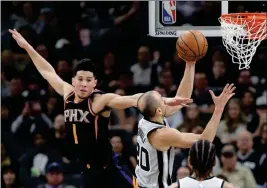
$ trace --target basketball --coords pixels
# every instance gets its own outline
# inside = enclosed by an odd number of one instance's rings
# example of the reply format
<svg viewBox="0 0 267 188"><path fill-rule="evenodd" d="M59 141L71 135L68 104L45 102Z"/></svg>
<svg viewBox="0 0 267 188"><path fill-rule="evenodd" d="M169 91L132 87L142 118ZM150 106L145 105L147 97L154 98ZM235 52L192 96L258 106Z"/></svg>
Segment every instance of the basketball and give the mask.
<svg viewBox="0 0 267 188"><path fill-rule="evenodd" d="M204 57L207 51L208 47L208 43L205 36L200 32L195 30L191 30L184 32L177 40L176 45L176 49L179 56L185 60L190 61L196 61Z"/></svg>

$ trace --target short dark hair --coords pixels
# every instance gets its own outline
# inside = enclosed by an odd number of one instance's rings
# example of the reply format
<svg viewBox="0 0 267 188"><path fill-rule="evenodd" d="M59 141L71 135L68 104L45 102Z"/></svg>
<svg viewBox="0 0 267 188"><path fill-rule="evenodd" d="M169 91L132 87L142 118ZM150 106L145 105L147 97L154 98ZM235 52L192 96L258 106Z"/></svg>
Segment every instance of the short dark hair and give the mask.
<svg viewBox="0 0 267 188"><path fill-rule="evenodd" d="M144 105L142 109L139 109L143 115L145 119L148 119L154 117L157 109L160 105L158 100L156 98L153 91L150 91L146 93L142 96L140 98L142 97L143 98L142 100L144 101Z"/></svg>
<svg viewBox="0 0 267 188"><path fill-rule="evenodd" d="M97 77L96 74L96 68L94 64L91 59L84 59L80 60L74 69L73 74L73 76L76 76L77 72L80 71L88 71L92 72L95 78Z"/></svg>
<svg viewBox="0 0 267 188"><path fill-rule="evenodd" d="M215 159L216 151L214 144L206 140L199 140L193 144L190 150L190 155L189 153L190 159L190 163L192 167L192 171L196 174L197 178L207 178L207 177L212 171L213 167L215 163Z"/></svg>

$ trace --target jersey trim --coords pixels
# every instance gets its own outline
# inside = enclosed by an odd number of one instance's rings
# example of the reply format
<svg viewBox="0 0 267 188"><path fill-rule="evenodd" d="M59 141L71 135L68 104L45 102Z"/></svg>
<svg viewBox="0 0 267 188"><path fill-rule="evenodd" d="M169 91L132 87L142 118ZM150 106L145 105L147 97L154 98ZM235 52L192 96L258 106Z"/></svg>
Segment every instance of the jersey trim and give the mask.
<svg viewBox="0 0 267 188"><path fill-rule="evenodd" d="M159 174L158 177L158 182L159 188L163 188L164 187L163 182L163 152L161 151L157 151L158 165Z"/></svg>
<svg viewBox="0 0 267 188"><path fill-rule="evenodd" d="M203 181L211 179L215 177L216 176L211 176L209 177L208 177L205 179ZM198 181L195 177L189 176L189 178L193 179Z"/></svg>
<svg viewBox="0 0 267 188"><path fill-rule="evenodd" d="M179 179L177 180L178 188L180 188L180 184Z"/></svg>
<svg viewBox="0 0 267 188"><path fill-rule="evenodd" d="M223 188L225 181L223 179L221 186L221 188Z"/></svg>

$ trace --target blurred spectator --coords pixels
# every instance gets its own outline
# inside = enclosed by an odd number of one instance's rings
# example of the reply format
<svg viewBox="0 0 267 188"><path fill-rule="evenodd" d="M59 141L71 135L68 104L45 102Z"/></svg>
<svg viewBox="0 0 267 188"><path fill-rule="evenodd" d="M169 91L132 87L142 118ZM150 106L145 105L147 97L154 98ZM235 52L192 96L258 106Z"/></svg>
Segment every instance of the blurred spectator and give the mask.
<svg viewBox="0 0 267 188"><path fill-rule="evenodd" d="M30 100L26 101L25 105L20 115L13 122L11 126L11 130L13 134L15 134L17 141L18 141L24 146L31 146L32 140L32 134L37 131L39 132L46 133L48 132L51 127L52 129L52 123L50 119L42 112L42 108L40 103L39 101L28 99Z"/></svg>
<svg viewBox="0 0 267 188"><path fill-rule="evenodd" d="M150 50L149 48L145 46L141 46L138 50L138 55L137 60L139 61L130 68L133 74L133 83L135 86L139 86L142 91L147 90L154 86L158 84L158 75L160 71L160 67L156 64L153 64L151 61L150 54Z"/></svg>
<svg viewBox="0 0 267 188"><path fill-rule="evenodd" d="M251 79L251 74L249 70L241 70L239 73L239 75L236 82L236 89L235 94L236 92L236 97L241 97L243 92L248 90L255 93L256 91L252 84Z"/></svg>
<svg viewBox="0 0 267 188"><path fill-rule="evenodd" d="M9 113L9 117L12 119L16 118L21 112L21 111L23 108L25 100L23 96L22 95L23 85L22 87L22 82L21 78L13 78L10 83L10 96L6 97L3 101L5 103ZM16 106L16 108L13 107Z"/></svg>
<svg viewBox="0 0 267 188"><path fill-rule="evenodd" d="M198 106L194 103L191 103L185 110L184 122L180 125L179 124L177 128L182 132L192 132L193 128L198 127L196 126L204 127L205 125L205 124L200 118L200 114Z"/></svg>
<svg viewBox="0 0 267 188"><path fill-rule="evenodd" d="M177 180L180 179L190 176L191 172L190 168L186 166L184 167L180 167L177 171Z"/></svg>
<svg viewBox="0 0 267 188"><path fill-rule="evenodd" d="M242 93L241 102L241 106L243 111L247 118L248 122L248 124L252 123L256 123L251 120L255 119L254 116L256 115L255 100L255 94L252 92L248 90L249 91L245 91Z"/></svg>
<svg viewBox="0 0 267 188"><path fill-rule="evenodd" d="M6 166L7 166L11 165L12 161L10 157L8 155L5 147L3 143L1 143L1 167Z"/></svg>
<svg viewBox="0 0 267 188"><path fill-rule="evenodd" d="M265 182L266 176L265 178L266 171L264 174L264 166L261 165L267 163L267 162L264 161L267 160L266 155L266 153L264 158L263 154L253 150L253 140L252 135L250 132L246 131L243 131L239 133L237 143L238 150L237 153L237 157L238 161L246 167L250 169L254 175L254 177L257 183L261 185Z"/></svg>
<svg viewBox="0 0 267 188"><path fill-rule="evenodd" d="M255 137L254 140L254 145L253 145L255 150L262 153L267 153L267 123L264 123L260 125L259 134L259 136Z"/></svg>
<svg viewBox="0 0 267 188"><path fill-rule="evenodd" d="M174 83L173 80L172 72L170 71L162 71L160 74L159 82L159 86L157 87L164 89L164 93L166 94L166 97L172 97L176 95L177 87Z"/></svg>
<svg viewBox="0 0 267 188"><path fill-rule="evenodd" d="M37 188L46 188L50 187L65 188L75 188L75 186L64 183L64 175L62 171L62 168L59 163L53 162L49 164L48 163L46 174L46 183L44 184L38 185Z"/></svg>
<svg viewBox="0 0 267 188"><path fill-rule="evenodd" d="M2 178L1 177L2 186L0 187L5 188L23 188L20 185L18 177L16 173L16 171L13 166L8 165L3 167L2 168L1 170Z"/></svg>
<svg viewBox="0 0 267 188"><path fill-rule="evenodd" d="M71 65L69 65L69 63L65 60L59 60L56 66L56 71L60 78L64 80L66 82L71 83L72 76L72 72Z"/></svg>
<svg viewBox="0 0 267 188"><path fill-rule="evenodd" d="M212 99L208 90L209 90L208 85L208 81L205 73L196 73L195 75L194 86L194 90L192 96L192 98L194 101L199 107L200 112L202 113L206 113L210 114L213 112L214 106Z"/></svg>
<svg viewBox="0 0 267 188"><path fill-rule="evenodd" d="M216 87L224 87L227 82L227 79L225 73L226 73L226 69L225 65L223 61L221 61L215 60L217 61L213 61L212 72L212 76L209 81L209 86Z"/></svg>
<svg viewBox="0 0 267 188"><path fill-rule="evenodd" d="M265 91L262 96L258 97L256 101L256 113L254 117L255 117L249 125L248 123L248 130L253 133L253 135L254 137L259 135L260 133L261 125L265 123L267 123L267 91Z"/></svg>
<svg viewBox="0 0 267 188"><path fill-rule="evenodd" d="M112 138L111 136L110 142L113 148L113 150L115 153L115 155L119 155L115 158L117 158L119 163L121 163L121 165L125 165L125 164L132 170L134 170L137 164L137 160L136 160L135 156L127 156L125 152L124 152L125 150L123 142L121 137L119 136L113 136Z"/></svg>
<svg viewBox="0 0 267 188"><path fill-rule="evenodd" d="M116 60L113 53L112 52L108 52L104 57L104 67L102 71L101 78L101 80L102 82L100 87L102 91L108 92L110 89L111 88L118 84L118 82L119 75L116 65Z"/></svg>
<svg viewBox="0 0 267 188"><path fill-rule="evenodd" d="M243 130L246 130L246 119L243 113L241 108L240 101L237 99L231 99L228 103L226 108L225 109L225 116L223 120L221 120L219 127L217 131L217 135L220 139L222 143L235 143L237 139L238 134Z"/></svg>
<svg viewBox="0 0 267 188"><path fill-rule="evenodd" d="M10 83L6 78L5 72L1 71L1 97L2 99L8 96L10 96Z"/></svg>
<svg viewBox="0 0 267 188"><path fill-rule="evenodd" d="M237 158L235 149L233 145L225 145L222 149L221 153L222 169L219 173L221 175L225 176L229 181L231 183L236 187L241 188L257 188L257 185L251 170L241 165L237 162Z"/></svg>

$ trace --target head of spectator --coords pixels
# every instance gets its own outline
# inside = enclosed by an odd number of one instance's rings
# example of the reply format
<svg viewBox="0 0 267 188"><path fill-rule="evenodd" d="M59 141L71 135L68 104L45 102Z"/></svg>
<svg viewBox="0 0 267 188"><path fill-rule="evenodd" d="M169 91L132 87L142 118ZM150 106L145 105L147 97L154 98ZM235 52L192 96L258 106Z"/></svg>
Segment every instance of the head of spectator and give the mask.
<svg viewBox="0 0 267 188"><path fill-rule="evenodd" d="M266 116L267 112L267 91L265 91L262 96L258 97L256 101L256 111L259 117L259 124L267 123L267 114Z"/></svg>
<svg viewBox="0 0 267 188"><path fill-rule="evenodd" d="M254 103L255 101L254 97L254 93L252 91L246 90L248 91L244 91L241 97L242 107L244 109L249 108L253 108Z"/></svg>
<svg viewBox="0 0 267 188"><path fill-rule="evenodd" d="M137 56L138 62L142 68L147 68L149 66L150 58L150 50L149 48L145 46L141 46L141 48L140 46L138 50L138 54Z"/></svg>
<svg viewBox="0 0 267 188"><path fill-rule="evenodd" d="M219 61L217 60L213 62L212 72L215 78L217 79L223 77L225 75L226 69L225 65L223 61Z"/></svg>
<svg viewBox="0 0 267 188"><path fill-rule="evenodd" d="M34 15L32 3L28 2L26 3L24 3L23 6L23 12L24 16L27 21L27 22L32 23L34 20Z"/></svg>
<svg viewBox="0 0 267 188"><path fill-rule="evenodd" d="M22 80L19 78L13 78L10 83L10 90L11 96L19 96L21 93L23 89Z"/></svg>
<svg viewBox="0 0 267 188"><path fill-rule="evenodd" d="M13 167L9 165L7 166L2 167L1 174L2 172L2 187L7 188L15 188L19 187L19 184L16 174L14 167Z"/></svg>
<svg viewBox="0 0 267 188"><path fill-rule="evenodd" d="M49 55L48 50L46 46L47 45L42 44L38 44L40 45L37 45L35 49L36 49L36 50L44 59L48 59Z"/></svg>
<svg viewBox="0 0 267 188"><path fill-rule="evenodd" d="M261 143L263 144L267 144L267 123L263 123L261 126L260 133Z"/></svg>
<svg viewBox="0 0 267 188"><path fill-rule="evenodd" d="M114 68L115 64L115 57L113 53L111 52L109 52L105 55L104 60L104 69L107 70L112 70Z"/></svg>
<svg viewBox="0 0 267 188"><path fill-rule="evenodd" d="M11 66L13 64L14 60L14 56L12 51L8 50L7 51L6 49L2 51L1 56L1 64L4 66Z"/></svg>
<svg viewBox="0 0 267 188"><path fill-rule="evenodd" d="M208 85L208 82L206 74L202 72L203 73L199 72L195 74L194 87L196 90L201 90L199 91L203 90L206 90Z"/></svg>
<svg viewBox="0 0 267 188"><path fill-rule="evenodd" d="M113 136L110 141L113 148L113 151L119 154L121 154L123 149L123 145L121 137L117 136Z"/></svg>
<svg viewBox="0 0 267 188"><path fill-rule="evenodd" d="M64 177L61 165L59 163L53 162L49 164L48 163L46 174L47 185L51 186L52 187L57 187L63 183Z"/></svg>
<svg viewBox="0 0 267 188"><path fill-rule="evenodd" d="M183 132L192 132L192 128L193 129L197 126L202 126L203 123L201 122L200 117L200 111L198 105L194 103L193 103L189 105L188 108L185 109L185 114L184 121L180 127L178 128Z"/></svg>
<svg viewBox="0 0 267 188"><path fill-rule="evenodd" d="M91 41L91 31L87 28L81 28L79 31L79 37L80 43L82 47L86 47L86 46L90 45Z"/></svg>
<svg viewBox="0 0 267 188"><path fill-rule="evenodd" d="M243 155L244 155L250 152L251 150L252 152L253 145L253 141L252 134L249 132L245 130L241 132L240 132L238 136L237 143L238 151Z"/></svg>
<svg viewBox="0 0 267 188"><path fill-rule="evenodd" d="M222 167L224 171L230 172L234 170L236 166L237 162L237 158L236 151L233 145L232 144L228 144L224 146L221 151L221 155Z"/></svg>
<svg viewBox="0 0 267 188"><path fill-rule="evenodd" d="M176 175L177 174L177 176L176 176L177 180L180 179L190 176L191 171L189 167L186 166L178 168Z"/></svg>
<svg viewBox="0 0 267 188"><path fill-rule="evenodd" d="M225 111L226 111L225 116L225 120L228 128L228 132L233 132L239 125L240 124L244 124L246 123L246 119L243 113L241 108L241 104L239 99L231 99L228 103L228 104Z"/></svg>
<svg viewBox="0 0 267 188"><path fill-rule="evenodd" d="M66 134L65 127L64 115L62 114L60 114L56 116L55 119L54 123L55 135L56 138L64 138Z"/></svg>
<svg viewBox="0 0 267 188"><path fill-rule="evenodd" d="M251 74L249 70L241 70L239 73L237 81L239 85L243 85L250 86L251 84Z"/></svg>

